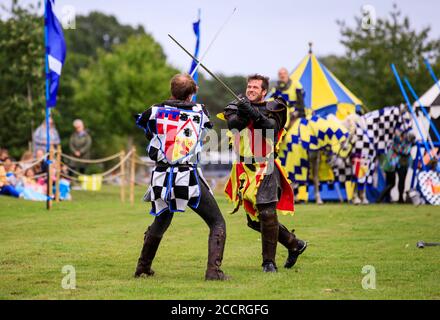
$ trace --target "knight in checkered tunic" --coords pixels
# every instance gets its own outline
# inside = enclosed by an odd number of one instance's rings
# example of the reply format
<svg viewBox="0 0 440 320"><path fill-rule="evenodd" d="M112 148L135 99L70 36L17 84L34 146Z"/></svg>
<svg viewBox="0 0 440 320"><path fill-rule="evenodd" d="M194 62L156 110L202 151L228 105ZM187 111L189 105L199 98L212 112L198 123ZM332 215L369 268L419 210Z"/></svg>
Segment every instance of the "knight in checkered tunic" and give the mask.
<svg viewBox="0 0 440 320"><path fill-rule="evenodd" d="M210 230L208 242L208 256L207 269L205 275L205 280L226 280L227 277L220 268L222 261L226 235L226 228L224 219L212 193L200 170L197 165L202 147L202 141L206 130L212 128L208 113L204 105L192 103L191 100L198 87L188 74L178 74L171 79L171 90L172 98L162 103L154 105L137 117L137 125L145 130L146 135L150 142L147 149L149 157L157 163L152 173L151 183L145 197L145 201L150 201L152 205L151 214L155 216L154 222L149 226L145 233L144 242L135 273L135 278L143 275L150 276L154 274L151 266L162 237L169 226L175 212L183 212L188 206L206 222Z"/></svg>
<svg viewBox="0 0 440 320"><path fill-rule="evenodd" d="M268 78L260 75L249 76L246 92L246 96L229 104L219 116L226 120L229 129L233 134L234 147L238 154L239 161L234 162L225 190L227 196L235 205L234 213L242 206L247 213L248 227L261 233L262 243L262 266L264 272L277 272L275 260L277 243L279 242L288 249L288 257L284 267L290 268L294 265L299 255L305 250L307 243L299 239L283 225L278 222L277 213L290 214L294 213L293 191L277 157L278 143L284 133L284 128L287 116L287 109L286 102L280 98L269 102L263 101L268 89Z"/></svg>

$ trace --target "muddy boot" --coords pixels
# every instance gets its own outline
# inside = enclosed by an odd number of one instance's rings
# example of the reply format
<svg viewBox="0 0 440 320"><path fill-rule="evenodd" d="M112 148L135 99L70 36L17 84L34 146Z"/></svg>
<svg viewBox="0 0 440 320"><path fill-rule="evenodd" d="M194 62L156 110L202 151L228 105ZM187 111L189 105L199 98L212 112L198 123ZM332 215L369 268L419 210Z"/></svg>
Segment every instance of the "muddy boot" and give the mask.
<svg viewBox="0 0 440 320"><path fill-rule="evenodd" d="M224 227L217 227L210 231L208 243L208 258L207 269L205 275L205 280L228 280L229 278L220 268L222 262L225 243L226 237L226 233Z"/></svg>
<svg viewBox="0 0 440 320"><path fill-rule="evenodd" d="M277 216L274 210L263 210L260 212L262 244L263 270L265 272L277 272L277 267L275 262L276 252L276 248L278 240L278 229L279 229Z"/></svg>
<svg viewBox="0 0 440 320"><path fill-rule="evenodd" d="M154 271L151 268L151 266L162 237L155 236L151 234L150 228L149 227L145 233L144 240L144 244L139 258L134 277L139 277L143 275L150 276L154 275Z"/></svg>
<svg viewBox="0 0 440 320"><path fill-rule="evenodd" d="M285 226L280 224L279 227L279 236L278 238L280 243L288 249L288 256L285 263L284 268L292 268L295 264L299 255L303 253L307 247L307 242L296 238L294 231L290 232L288 230Z"/></svg>

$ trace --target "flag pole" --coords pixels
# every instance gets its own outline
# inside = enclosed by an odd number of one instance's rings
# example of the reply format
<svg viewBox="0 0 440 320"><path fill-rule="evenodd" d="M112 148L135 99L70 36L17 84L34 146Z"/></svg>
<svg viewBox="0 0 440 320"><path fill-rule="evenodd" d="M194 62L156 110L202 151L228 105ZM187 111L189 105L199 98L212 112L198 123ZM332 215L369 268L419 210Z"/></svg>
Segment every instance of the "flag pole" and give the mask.
<svg viewBox="0 0 440 320"><path fill-rule="evenodd" d="M431 150L427 142L424 138L415 114L412 108L411 103L407 94L404 88L397 70L394 64L395 63L391 64L391 68L401 92L406 102L408 108L412 116L414 123L415 123L418 130L419 134L426 149L426 150L430 156L431 160L432 159L431 152Z"/></svg>
<svg viewBox="0 0 440 320"><path fill-rule="evenodd" d="M233 11L230 15L217 32L214 36L204 53L197 64L194 68L190 75L192 77L193 77L199 67L201 62L202 62L209 51L211 47L221 32L227 24L233 15L236 11L236 9L235 7ZM199 22L200 20L200 8L199 10Z"/></svg>
<svg viewBox="0 0 440 320"><path fill-rule="evenodd" d="M46 153L49 154L50 150L50 126L49 122L51 111L48 106L49 96L49 71L47 49L48 44L47 41L47 32L48 34L47 25L47 0L44 0L44 33L45 55L45 61L46 87L45 85L46 91L46 95L45 93L46 101L45 115L46 131ZM46 204L46 209L50 211L51 205L51 200L49 196L50 194L49 190L50 186L49 185L50 165L51 159L46 157L46 161L47 177L46 175L47 187L46 193L47 197Z"/></svg>
<svg viewBox="0 0 440 320"><path fill-rule="evenodd" d="M194 54L197 58L199 54L200 42L200 28L201 10L199 7L198 12L198 19L197 21L193 23L193 30L196 36L196 41L195 50ZM193 79L195 82L197 86L198 84L198 74L196 73L197 69L196 61L192 60L190 69L188 73L190 73L190 75ZM197 94L194 94L192 98L192 102L196 102L197 98Z"/></svg>
<svg viewBox="0 0 440 320"><path fill-rule="evenodd" d="M432 78L436 84L439 89L440 89L440 86L439 81L434 72L428 60L428 59L425 58L424 61L425 65L427 68Z"/></svg>
<svg viewBox="0 0 440 320"><path fill-rule="evenodd" d="M438 142L440 142L440 135L434 123L433 123L429 114L426 110L425 107L420 100L420 99L414 90L409 81L406 76L405 78L404 76L404 80L407 86L413 97L419 105L419 106L421 109L426 118L428 119L429 123L427 135L429 138L429 128L430 126L433 130L437 138Z"/></svg>

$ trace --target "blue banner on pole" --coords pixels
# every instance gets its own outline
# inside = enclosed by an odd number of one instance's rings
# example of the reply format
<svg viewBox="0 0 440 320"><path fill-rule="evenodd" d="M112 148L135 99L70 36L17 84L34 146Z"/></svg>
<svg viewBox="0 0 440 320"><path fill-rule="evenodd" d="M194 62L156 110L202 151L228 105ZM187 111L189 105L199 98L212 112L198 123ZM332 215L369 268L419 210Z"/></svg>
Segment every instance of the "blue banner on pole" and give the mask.
<svg viewBox="0 0 440 320"><path fill-rule="evenodd" d="M66 47L62 27L53 11L54 0L46 0L45 5L45 47L46 51L45 55L46 63L46 107L55 107L60 77L66 54Z"/></svg>
<svg viewBox="0 0 440 320"><path fill-rule="evenodd" d="M200 39L200 20L201 22L200 15L200 9L199 11L198 19L197 21L193 23L193 29L194 33L196 36L196 43L194 57L198 59L199 55ZM193 59L189 73L190 75L193 74L193 78L196 83L198 84L198 70L194 71L197 67L197 62ZM196 99L196 95L194 95L193 100L194 102Z"/></svg>

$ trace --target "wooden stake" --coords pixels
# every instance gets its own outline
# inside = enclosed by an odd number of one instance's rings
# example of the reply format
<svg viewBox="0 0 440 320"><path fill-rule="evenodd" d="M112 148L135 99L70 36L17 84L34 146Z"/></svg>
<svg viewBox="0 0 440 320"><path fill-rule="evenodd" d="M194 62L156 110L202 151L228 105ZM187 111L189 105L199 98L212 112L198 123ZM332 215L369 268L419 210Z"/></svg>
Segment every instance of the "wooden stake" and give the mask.
<svg viewBox="0 0 440 320"><path fill-rule="evenodd" d="M135 177L135 161L136 151L136 147L133 146L132 151L131 161L130 168L130 201L131 205L134 205L134 195Z"/></svg>
<svg viewBox="0 0 440 320"><path fill-rule="evenodd" d="M55 187L56 185L55 192L55 201L58 202L59 202L60 198L60 192L59 188L60 184L61 163L61 145L59 145L57 146L56 165L56 178Z"/></svg>
<svg viewBox="0 0 440 320"><path fill-rule="evenodd" d="M121 176L120 177L121 185L120 194L121 202L125 203L125 164L123 161L123 160L125 156L125 152L124 149L121 153L120 157L120 161L121 165L120 168L120 172Z"/></svg>

